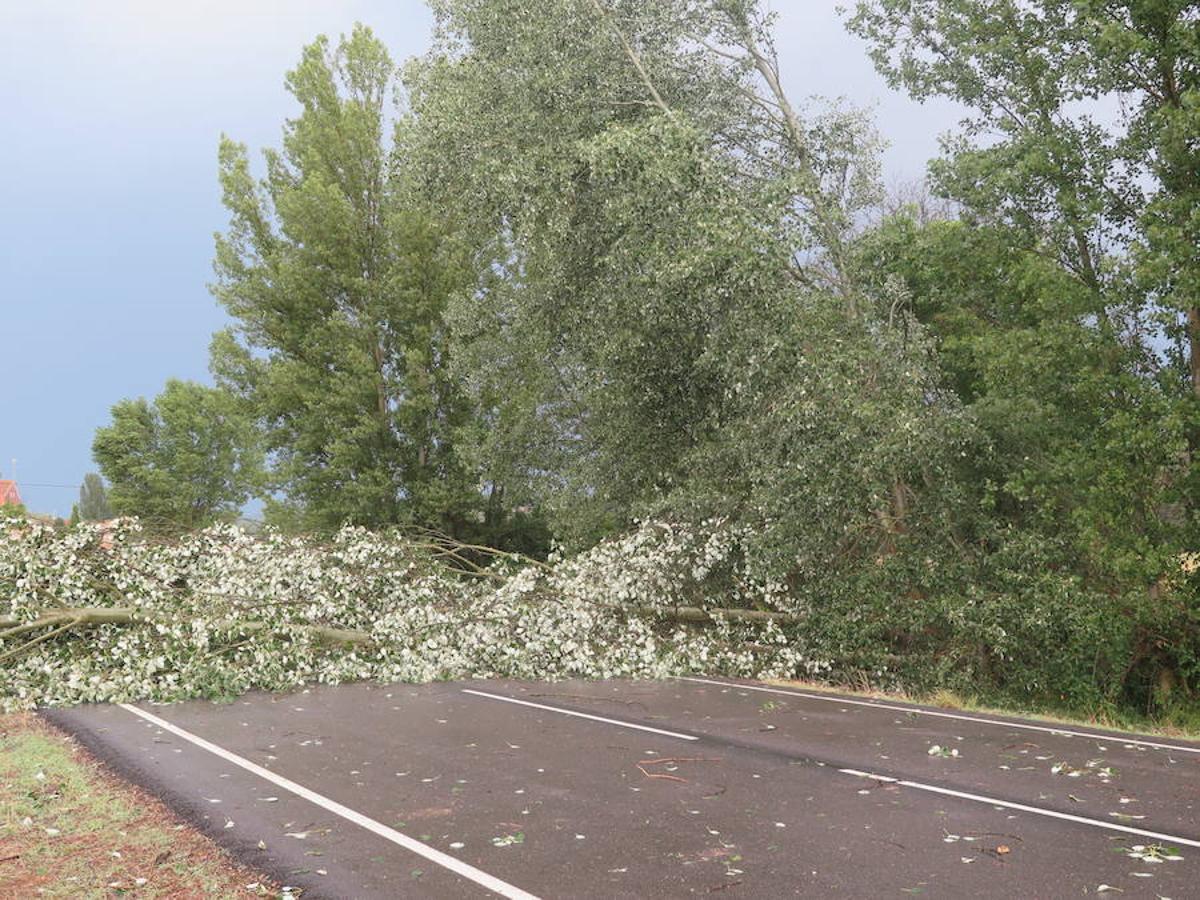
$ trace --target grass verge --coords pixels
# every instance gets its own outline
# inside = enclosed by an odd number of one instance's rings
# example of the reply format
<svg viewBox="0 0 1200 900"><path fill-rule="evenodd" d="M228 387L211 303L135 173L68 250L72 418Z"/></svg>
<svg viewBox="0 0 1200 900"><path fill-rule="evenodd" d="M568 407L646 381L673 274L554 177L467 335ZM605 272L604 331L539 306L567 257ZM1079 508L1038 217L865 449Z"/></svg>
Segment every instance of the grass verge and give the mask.
<svg viewBox="0 0 1200 900"><path fill-rule="evenodd" d="M113 777L71 739L31 714L0 716L0 898L62 897L79 898L238 898L280 896L277 887L232 861L214 842L182 822L152 796Z"/></svg>
<svg viewBox="0 0 1200 900"><path fill-rule="evenodd" d="M1200 742L1200 728L1192 725L1193 719L1189 719L1187 725L1130 715L1119 716L1103 713L1091 716L1074 716L1058 711L1033 708L1008 708L992 705L945 689L926 694L892 693L846 685L833 685L826 683L786 679L768 679L763 683L811 692L861 697L867 699L915 704L977 714L1026 719L1049 725L1062 725L1136 735L1153 736Z"/></svg>

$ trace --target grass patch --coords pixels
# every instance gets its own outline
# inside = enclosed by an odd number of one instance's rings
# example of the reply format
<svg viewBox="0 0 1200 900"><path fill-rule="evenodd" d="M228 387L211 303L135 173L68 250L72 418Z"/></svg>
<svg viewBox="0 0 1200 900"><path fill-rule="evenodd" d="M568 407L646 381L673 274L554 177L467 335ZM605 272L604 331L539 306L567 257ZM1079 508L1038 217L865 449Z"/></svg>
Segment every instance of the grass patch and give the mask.
<svg viewBox="0 0 1200 900"><path fill-rule="evenodd" d="M209 839L181 822L153 797L112 777L71 740L31 714L0 716L0 898L58 897L83 898L235 898L279 896L275 886L235 863Z"/></svg>
<svg viewBox="0 0 1200 900"><path fill-rule="evenodd" d="M1107 712L1089 716L1073 716L1062 712L1035 708L1009 708L990 705L975 698L965 697L952 691L941 689L928 694L910 694L902 692L887 692L848 685L832 685L827 683L785 679L766 679L765 683L804 691L858 696L867 699L910 703L981 714L1024 718L1049 725L1062 725L1105 730L1121 733L1200 741L1200 722L1193 717L1151 718L1125 714L1115 715Z"/></svg>

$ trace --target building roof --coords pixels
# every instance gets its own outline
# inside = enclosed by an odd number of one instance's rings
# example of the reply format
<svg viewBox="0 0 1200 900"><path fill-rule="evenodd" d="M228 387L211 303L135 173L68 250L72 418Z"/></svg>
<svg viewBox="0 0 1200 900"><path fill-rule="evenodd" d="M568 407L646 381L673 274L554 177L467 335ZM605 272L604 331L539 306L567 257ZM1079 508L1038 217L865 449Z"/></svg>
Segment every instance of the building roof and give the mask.
<svg viewBox="0 0 1200 900"><path fill-rule="evenodd" d="M21 505L22 501L15 481L0 479L0 505L8 504Z"/></svg>

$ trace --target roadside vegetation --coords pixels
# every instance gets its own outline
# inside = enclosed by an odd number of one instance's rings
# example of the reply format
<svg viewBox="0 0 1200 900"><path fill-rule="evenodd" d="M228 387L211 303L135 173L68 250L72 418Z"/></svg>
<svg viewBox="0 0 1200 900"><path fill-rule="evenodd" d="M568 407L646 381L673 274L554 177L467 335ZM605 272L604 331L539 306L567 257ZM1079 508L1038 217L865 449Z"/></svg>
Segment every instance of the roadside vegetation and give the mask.
<svg viewBox="0 0 1200 900"><path fill-rule="evenodd" d="M253 688L281 691L304 685L362 679L421 681L457 678L656 677L699 674L811 680L956 705L998 705L1025 712L1053 712L1100 724L1197 730L1188 712L1154 717L1120 702L1124 659L1112 656L1086 678L1073 677L1081 661L1055 642L1082 622L1110 642L1086 646L1090 661L1137 647L1130 634L1119 634L1124 619L1098 608L1087 619L1061 620L1079 612L1031 591L1018 600L999 597L994 607L971 595L915 618L910 605L837 607L755 572L749 560L752 535L739 525L714 520L690 527L650 521L581 553L542 560L459 542L439 534L347 528L322 539L219 525L169 538L146 530L134 519L64 528L13 520L0 547L0 585L18 600L0 620L0 709L93 702L233 697ZM886 627L906 644L898 654L872 630ZM985 626L1007 615L1002 632Z"/></svg>
<svg viewBox="0 0 1200 900"><path fill-rule="evenodd" d="M0 716L0 898L60 897L65 898L201 898L280 897L280 889L233 862L215 844L175 818L158 801L104 773L75 743L29 714Z"/></svg>
<svg viewBox="0 0 1200 900"><path fill-rule="evenodd" d="M123 523L104 553L90 525L64 535L19 528L0 551L0 653L9 704L229 692L314 678L664 674L681 670L822 678L912 692L953 691L989 703L1193 726L1200 714L1200 140L1200 12L1186 0L863 0L846 17L881 73L916 99L950 98L967 111L923 185L899 197L882 189L879 136L861 110L788 97L766 7L755 0L542 0L432 0L436 34L429 52L398 67L368 27L311 43L286 79L298 109L262 160L231 138L219 145L220 189L231 222L216 244L214 294L231 321L211 342L213 388L170 382L157 401L121 401L93 445L115 513L183 528L182 537L154 539ZM248 496L261 498L271 530L256 540L223 527Z"/></svg>

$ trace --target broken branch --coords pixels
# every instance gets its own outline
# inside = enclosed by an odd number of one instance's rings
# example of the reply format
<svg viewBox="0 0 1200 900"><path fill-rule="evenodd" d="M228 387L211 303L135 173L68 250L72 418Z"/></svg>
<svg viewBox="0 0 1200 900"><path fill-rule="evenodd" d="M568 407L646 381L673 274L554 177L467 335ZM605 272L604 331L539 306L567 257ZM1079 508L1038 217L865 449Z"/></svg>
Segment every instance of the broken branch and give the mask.
<svg viewBox="0 0 1200 900"><path fill-rule="evenodd" d="M803 617L793 614L759 610L689 607L683 606L671 607L639 606L624 607L637 615L656 616L672 621L708 624L715 622L719 618L737 622L763 623L772 622L778 625L797 625L803 623Z"/></svg>
<svg viewBox="0 0 1200 900"><path fill-rule="evenodd" d="M0 631L0 641L50 627L52 631L0 656L1 661L70 628L109 624L114 625L136 625L168 622L166 617L127 607L97 608L93 606L58 610L43 615L31 622ZM321 642L351 644L371 644L373 638L366 632L321 625L272 625L257 621L239 622L228 620L214 623L214 628L248 635L269 632L293 631L308 634Z"/></svg>

